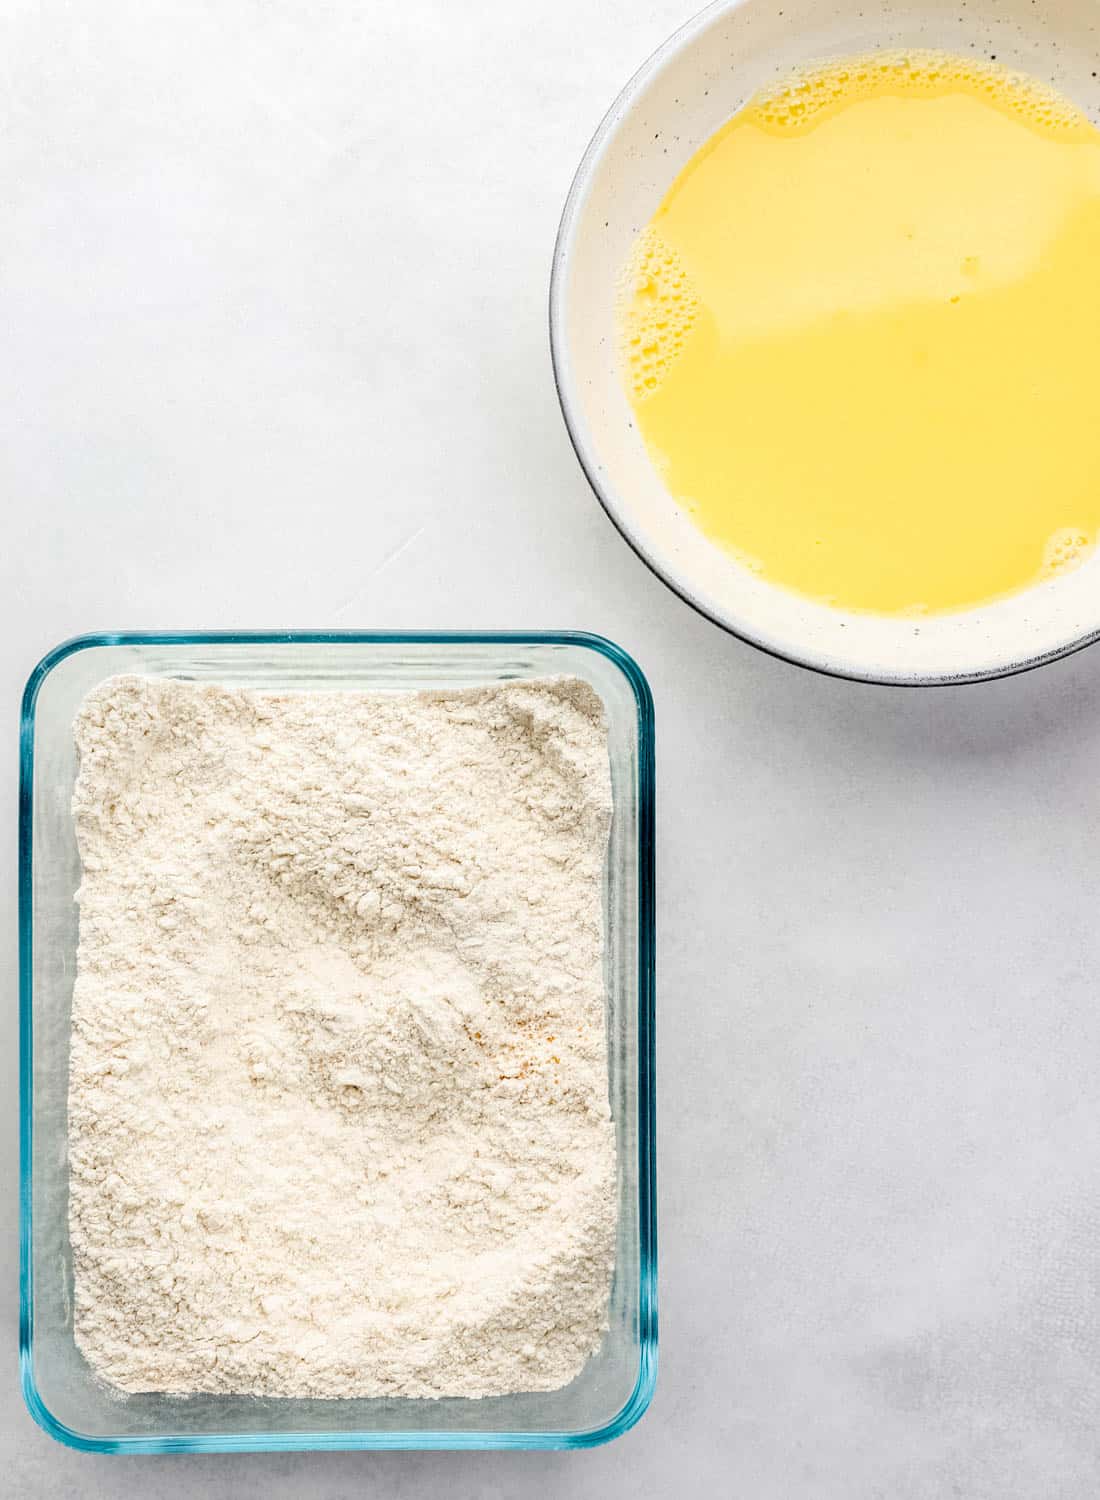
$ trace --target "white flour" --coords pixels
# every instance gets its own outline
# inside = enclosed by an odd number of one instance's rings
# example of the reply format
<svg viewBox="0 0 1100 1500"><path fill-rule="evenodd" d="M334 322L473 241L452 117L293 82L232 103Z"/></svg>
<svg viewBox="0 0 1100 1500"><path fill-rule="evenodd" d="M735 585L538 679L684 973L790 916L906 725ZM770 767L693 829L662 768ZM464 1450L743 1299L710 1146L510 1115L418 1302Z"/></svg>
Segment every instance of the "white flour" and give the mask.
<svg viewBox="0 0 1100 1500"><path fill-rule="evenodd" d="M597 696L575 679L433 693L267 693L130 676L109 680L87 698L75 726L82 764L73 803L83 867L70 1086L71 1217L77 1342L102 1377L126 1390L293 1395L484 1395L559 1388L578 1372L605 1329L616 1231L615 1147L608 1103L601 895L610 801L606 735Z"/></svg>

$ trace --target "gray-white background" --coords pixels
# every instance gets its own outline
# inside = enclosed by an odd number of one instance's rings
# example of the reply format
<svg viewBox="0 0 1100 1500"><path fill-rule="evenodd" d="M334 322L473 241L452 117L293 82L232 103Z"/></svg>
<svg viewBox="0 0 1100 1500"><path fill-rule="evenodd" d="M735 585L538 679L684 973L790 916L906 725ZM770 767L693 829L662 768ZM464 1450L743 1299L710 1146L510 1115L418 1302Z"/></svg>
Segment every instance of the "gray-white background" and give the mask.
<svg viewBox="0 0 1100 1500"><path fill-rule="evenodd" d="M79 0L0 0L0 671L7 710L2 1061L6 1091L0 1200L7 1351L0 1380L0 1495L106 1500L386 1497L743 1497L747 1500L1092 1500L1100 1487L1100 1007L1096 1000L1100 665L1097 651L1002 684L918 693L838 684L765 659L698 619L654 581L611 530L578 472L555 406L545 334L545 287L559 206L588 134L628 73L686 14L690 0ZM254 1456L116 1459L76 1455L52 1443L24 1414L17 1386L15 739L18 691L38 656L72 632L137 626L582 627L619 639L650 674L658 711L661 1376L649 1416L621 1442L583 1454Z"/></svg>

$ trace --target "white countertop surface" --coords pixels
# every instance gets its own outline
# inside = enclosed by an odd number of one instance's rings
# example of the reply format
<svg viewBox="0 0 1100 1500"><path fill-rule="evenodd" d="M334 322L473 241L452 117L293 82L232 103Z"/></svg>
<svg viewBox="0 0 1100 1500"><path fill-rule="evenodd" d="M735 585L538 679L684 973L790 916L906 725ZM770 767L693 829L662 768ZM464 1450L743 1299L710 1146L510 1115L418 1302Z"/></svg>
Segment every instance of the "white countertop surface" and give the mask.
<svg viewBox="0 0 1100 1500"><path fill-rule="evenodd" d="M546 286L556 219L575 164L602 111L635 65L688 13L683 0L481 0L480 5L360 0L5 0L0 5L0 470L6 503L0 656L8 715L5 812L2 1215L7 1355L0 1387L0 1493L79 1500L333 1500L350 1496L584 1500L727 1495L753 1500L1092 1500L1100 1486L1100 1014L1096 993L1100 656L1093 652L1002 684L911 692L844 685L766 659L695 616L647 573L610 527L578 471L555 404L547 347ZM15 858L17 695L40 654L81 630L201 626L589 628L619 640L648 672L657 704L659 815L659 1123L661 1370L653 1408L630 1435L603 1449L575 1454L361 1454L113 1459L65 1451L33 1426L18 1395Z"/></svg>

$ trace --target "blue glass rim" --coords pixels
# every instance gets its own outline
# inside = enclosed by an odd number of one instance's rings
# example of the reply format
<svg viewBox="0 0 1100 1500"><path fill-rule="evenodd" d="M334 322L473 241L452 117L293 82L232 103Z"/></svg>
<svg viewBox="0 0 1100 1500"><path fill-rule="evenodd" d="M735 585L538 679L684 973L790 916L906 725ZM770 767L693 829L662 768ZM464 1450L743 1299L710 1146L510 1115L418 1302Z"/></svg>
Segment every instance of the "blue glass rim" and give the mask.
<svg viewBox="0 0 1100 1500"><path fill-rule="evenodd" d="M571 631L435 631L213 630L209 631L126 631L82 634L62 642L43 657L28 676L21 703L18 832L20 1143L20 1371L23 1396L30 1415L52 1438L78 1451L105 1453L239 1452L258 1451L577 1449L595 1447L622 1435L638 1422L650 1404L656 1383L658 1355L655 1093L655 819L654 708L648 681L634 659L616 643L594 633ZM39 1394L34 1373L34 1294L32 1268L33 1158L33 810L36 699L46 678L65 658L84 650L111 646L230 645L558 645L595 651L615 665L631 687L637 711L637 807L638 829L637 914L638 1051L637 1066L639 1259L639 1374L630 1397L616 1415L601 1427L578 1431L368 1431L287 1432L134 1437L95 1437L72 1429L55 1417Z"/></svg>

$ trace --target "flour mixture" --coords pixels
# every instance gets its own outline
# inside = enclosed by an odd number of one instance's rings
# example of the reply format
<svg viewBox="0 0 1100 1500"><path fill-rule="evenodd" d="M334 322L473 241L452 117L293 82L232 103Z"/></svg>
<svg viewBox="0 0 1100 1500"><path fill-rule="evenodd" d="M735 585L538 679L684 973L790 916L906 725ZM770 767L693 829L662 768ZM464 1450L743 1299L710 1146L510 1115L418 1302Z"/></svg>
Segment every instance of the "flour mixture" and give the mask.
<svg viewBox="0 0 1100 1500"><path fill-rule="evenodd" d="M616 1233L615 1145L609 1110L603 967L602 876L610 813L607 743L600 702L586 684L567 678L438 693L271 693L130 676L106 681L86 699L75 727L81 763L73 804L83 868L70 1082L71 1217L77 1342L99 1374L125 1391L227 1392L293 1396L478 1396L559 1388L577 1374L605 1330Z"/></svg>

